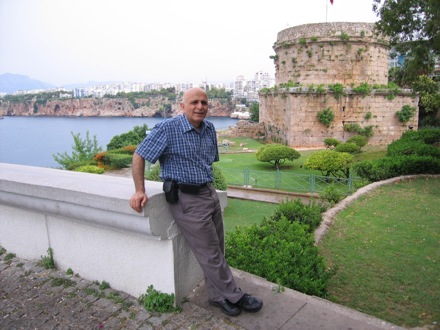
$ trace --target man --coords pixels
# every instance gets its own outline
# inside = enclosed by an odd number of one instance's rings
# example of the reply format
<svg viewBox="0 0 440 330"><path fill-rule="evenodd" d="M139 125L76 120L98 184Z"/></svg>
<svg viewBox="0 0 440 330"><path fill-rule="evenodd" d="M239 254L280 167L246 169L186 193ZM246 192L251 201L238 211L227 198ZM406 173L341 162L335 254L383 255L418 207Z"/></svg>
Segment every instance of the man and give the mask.
<svg viewBox="0 0 440 330"><path fill-rule="evenodd" d="M248 294L244 294L236 285L233 276L224 256L224 231L220 203L215 187L212 185L213 177L212 163L219 160L216 132L212 123L204 120L208 111L208 98L206 92L199 88L191 88L184 93L183 100L180 106L184 114L165 120L158 124L154 128L138 147L133 157L132 169L135 188L135 193L130 200L130 206L139 213L148 201L144 183L145 160L154 163L159 160L161 168L161 179L165 182L163 190L168 191L166 184L174 182L178 184L177 201L169 200L170 209L179 229L186 239L204 273L205 284L211 305L218 307L226 314L232 316L240 315L241 309L250 312L257 312L261 309L263 304L261 300Z"/></svg>

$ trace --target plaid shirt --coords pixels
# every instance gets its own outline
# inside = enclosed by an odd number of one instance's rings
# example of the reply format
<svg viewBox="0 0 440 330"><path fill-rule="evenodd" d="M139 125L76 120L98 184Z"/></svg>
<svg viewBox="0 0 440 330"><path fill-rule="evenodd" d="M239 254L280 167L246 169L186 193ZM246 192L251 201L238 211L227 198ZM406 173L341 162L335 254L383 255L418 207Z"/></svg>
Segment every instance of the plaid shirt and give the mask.
<svg viewBox="0 0 440 330"><path fill-rule="evenodd" d="M203 121L199 133L190 123L184 114L165 120L156 125L143 141L139 145L135 152L151 163L155 163L158 159L161 166L160 176L162 180L173 180L179 183L186 183L201 184L213 182L213 176L212 163L219 160L216 132L212 123L208 121Z"/></svg>

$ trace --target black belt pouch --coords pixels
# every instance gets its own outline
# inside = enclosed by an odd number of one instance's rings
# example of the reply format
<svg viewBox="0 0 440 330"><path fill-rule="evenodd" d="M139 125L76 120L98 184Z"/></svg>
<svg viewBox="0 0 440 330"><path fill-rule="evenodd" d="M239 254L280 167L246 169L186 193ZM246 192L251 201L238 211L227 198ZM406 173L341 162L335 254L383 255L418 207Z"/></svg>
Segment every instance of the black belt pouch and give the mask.
<svg viewBox="0 0 440 330"><path fill-rule="evenodd" d="M165 192L165 196L168 203L176 203L178 200L178 187L177 182L169 180L163 183L163 191Z"/></svg>

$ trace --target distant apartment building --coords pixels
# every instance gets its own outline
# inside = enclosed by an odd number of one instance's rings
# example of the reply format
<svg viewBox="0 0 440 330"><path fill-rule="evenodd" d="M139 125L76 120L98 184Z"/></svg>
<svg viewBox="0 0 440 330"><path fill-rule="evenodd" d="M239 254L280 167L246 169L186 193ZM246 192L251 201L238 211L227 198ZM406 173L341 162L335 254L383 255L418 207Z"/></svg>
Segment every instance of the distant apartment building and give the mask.
<svg viewBox="0 0 440 330"><path fill-rule="evenodd" d="M76 98L81 98L88 97L89 95L88 89L84 88L75 88L73 91L73 97Z"/></svg>
<svg viewBox="0 0 440 330"><path fill-rule="evenodd" d="M234 83L234 98L239 99L245 99L249 102L258 101L258 92L263 88L268 88L273 86L275 79L271 77L269 73L259 71L254 75L253 79L247 79L241 75L237 77Z"/></svg>

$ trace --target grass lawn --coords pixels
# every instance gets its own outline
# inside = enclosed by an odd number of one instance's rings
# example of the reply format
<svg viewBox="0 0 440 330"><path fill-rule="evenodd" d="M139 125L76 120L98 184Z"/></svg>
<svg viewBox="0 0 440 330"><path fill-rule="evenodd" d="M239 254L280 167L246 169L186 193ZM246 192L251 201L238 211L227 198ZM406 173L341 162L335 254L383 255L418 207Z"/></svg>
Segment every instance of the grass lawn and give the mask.
<svg viewBox="0 0 440 330"><path fill-rule="evenodd" d="M228 198L228 205L225 210L224 214L225 234L227 237L227 233L235 230L235 227L240 226L247 226L260 223L263 217L269 217L273 212L278 205L279 204L268 203L249 200L244 200L232 198Z"/></svg>
<svg viewBox="0 0 440 330"><path fill-rule="evenodd" d="M439 329L440 319L440 179L420 178L380 187L357 200L338 215L336 221L324 238L319 248L328 265L337 268L337 272L330 282L329 289L331 295L330 300L399 325L409 327L437 324L435 329Z"/></svg>

